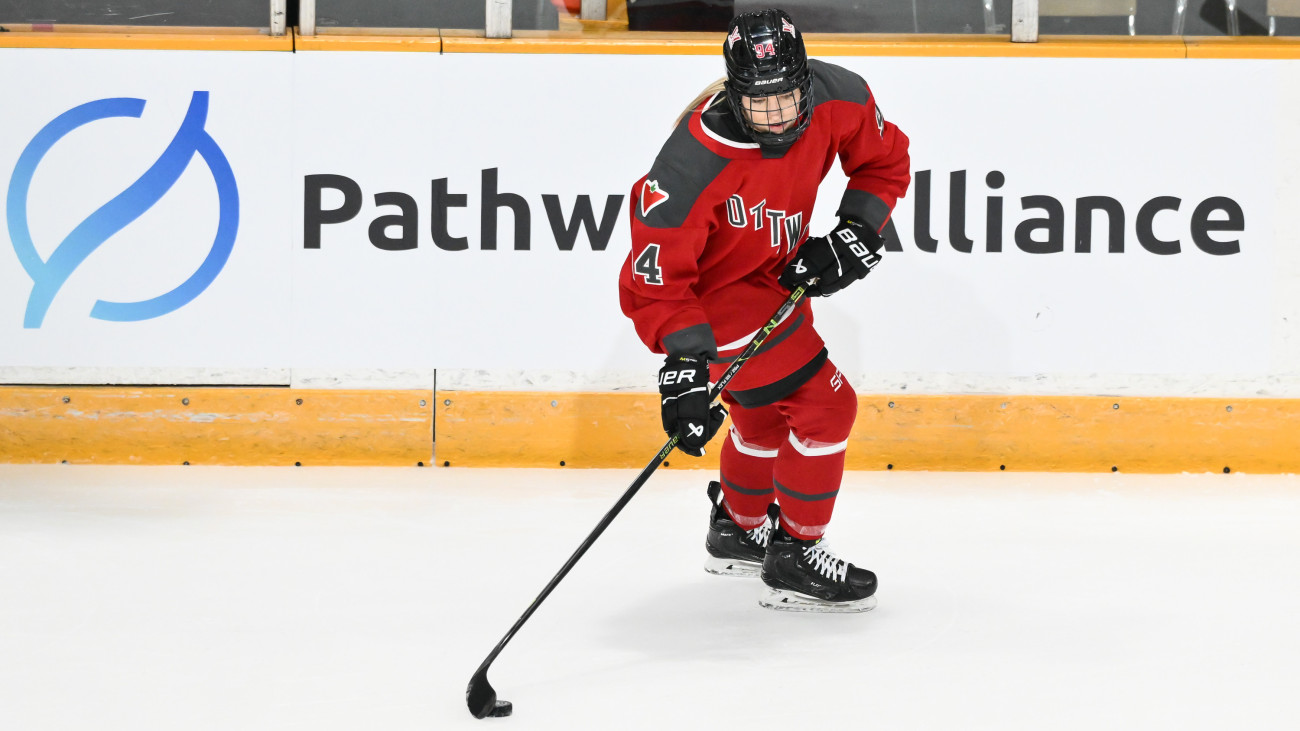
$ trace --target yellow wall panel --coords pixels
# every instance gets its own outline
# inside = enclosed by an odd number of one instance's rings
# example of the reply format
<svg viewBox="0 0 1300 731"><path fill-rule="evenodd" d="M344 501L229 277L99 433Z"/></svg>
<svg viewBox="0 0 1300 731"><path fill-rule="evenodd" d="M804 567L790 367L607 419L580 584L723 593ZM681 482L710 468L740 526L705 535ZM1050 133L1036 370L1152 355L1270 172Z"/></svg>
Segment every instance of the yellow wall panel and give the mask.
<svg viewBox="0 0 1300 731"><path fill-rule="evenodd" d="M1186 39L1187 58L1243 59L1300 59L1300 44L1295 37L1241 36L1236 37L1190 37Z"/></svg>
<svg viewBox="0 0 1300 731"><path fill-rule="evenodd" d="M1295 450L1300 433L1300 401L1287 399L1125 398L1062 396L870 396L860 398L859 416L850 445L849 464L855 469L986 470L1054 471L1197 472L1245 471L1258 473L1289 472L1300 469L1300 454Z"/></svg>
<svg viewBox="0 0 1300 731"><path fill-rule="evenodd" d="M323 28L313 37L295 36L295 28L276 38L259 29L9 25L8 32L0 33L0 47L183 50L349 50L469 53L718 55L723 33L629 31L598 26L587 30L516 31L510 39L488 39L481 30ZM1037 43L1011 43L1007 35L873 34L811 33L807 35L808 52L817 56L1039 57L1104 58L1241 58L1300 59L1300 41L1292 37L1042 36Z"/></svg>
<svg viewBox="0 0 1300 731"><path fill-rule="evenodd" d="M1169 37L1045 36L1036 43L1013 43L1004 35L854 34L808 33L806 38L809 54L816 56L918 56L985 57L1185 58L1186 49L1182 39ZM590 32L562 31L517 31L511 39L488 39L479 31L443 31L443 50L450 53L541 53L718 55L724 38L724 33L687 33L611 31Z"/></svg>
<svg viewBox="0 0 1300 731"><path fill-rule="evenodd" d="M808 33L806 37L808 52L816 56L978 57L1097 58L1185 58L1186 52L1182 39L1167 37L1091 36L1041 36L1037 43L1012 43L1007 35L849 34Z"/></svg>
<svg viewBox="0 0 1300 731"><path fill-rule="evenodd" d="M316 36L298 36L295 41L295 50L330 51L412 51L438 53L442 52L442 40L436 29L429 34L422 34L393 32L386 34L367 32L363 29L348 29L349 32L332 32L328 29L321 29Z"/></svg>
<svg viewBox="0 0 1300 731"><path fill-rule="evenodd" d="M126 49L137 50L221 50L244 51L294 51L294 42L292 29L282 36L272 36L256 29L143 28L135 27L114 28L107 26L54 26L52 31L26 26L5 25L9 32L0 33L0 48Z"/></svg>
<svg viewBox="0 0 1300 731"><path fill-rule="evenodd" d="M645 467L668 440L660 426L660 407L658 394L441 391L437 393L436 463L441 466L569 467L604 468ZM717 467L717 454L722 442L714 441L703 458L693 458L675 450L668 459L669 467Z"/></svg>
<svg viewBox="0 0 1300 731"><path fill-rule="evenodd" d="M859 412L846 457L848 468L867 470L1058 471L1085 472L1112 471L1164 473L1240 471L1263 473L1300 471L1300 399L1127 398L1060 396L894 396L860 395ZM658 397L654 394L604 393L528 393L450 391L438 393L436 463L457 466L495 466L642 467L666 441L659 427ZM669 467L716 467L722 438L715 438L706 457L697 460L675 452Z"/></svg>
<svg viewBox="0 0 1300 731"><path fill-rule="evenodd" d="M5 387L0 388L0 463L38 463L274 465L413 465L431 460L432 411L429 391L302 390L283 388L153 387Z"/></svg>
<svg viewBox="0 0 1300 731"><path fill-rule="evenodd" d="M480 392L403 390L305 390L276 388L169 387L1 387L0 392L0 463L52 462L126 464L327 465L435 465L507 467L642 468L667 441L660 428L658 395L651 393ZM964 396L862 395L846 458L848 469L872 470L1208 472L1286 473L1300 470L1300 400L1046 396ZM695 459L674 451L667 468L716 468L724 437L716 437L704 458Z"/></svg>

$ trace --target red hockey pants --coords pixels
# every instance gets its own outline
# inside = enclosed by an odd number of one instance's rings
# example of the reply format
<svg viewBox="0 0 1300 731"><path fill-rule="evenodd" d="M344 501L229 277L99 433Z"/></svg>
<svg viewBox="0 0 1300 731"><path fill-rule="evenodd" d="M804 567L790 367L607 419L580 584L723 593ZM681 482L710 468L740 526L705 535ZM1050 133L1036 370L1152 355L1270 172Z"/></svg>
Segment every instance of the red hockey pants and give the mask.
<svg viewBox="0 0 1300 731"><path fill-rule="evenodd" d="M820 538L829 523L843 474L847 441L856 416L857 402L855 392L828 358L816 375L785 399L763 407L743 408L724 392L723 398L730 410L732 426L721 452L721 482L727 511L741 528L750 529L761 525L770 502L780 503L782 528L800 539Z"/></svg>

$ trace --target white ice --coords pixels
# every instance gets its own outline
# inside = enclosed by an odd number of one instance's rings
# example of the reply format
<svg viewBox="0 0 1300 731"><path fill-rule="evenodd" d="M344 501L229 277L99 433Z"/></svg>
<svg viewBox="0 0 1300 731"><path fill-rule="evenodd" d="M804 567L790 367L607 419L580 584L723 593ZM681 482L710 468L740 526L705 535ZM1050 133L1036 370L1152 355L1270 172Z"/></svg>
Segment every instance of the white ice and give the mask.
<svg viewBox="0 0 1300 731"><path fill-rule="evenodd" d="M702 571L707 472L660 471L497 659L488 677L515 716L475 721L465 707L464 690L471 673L636 475L634 470L556 470L0 466L0 729L239 729L654 729L791 728L854 729L1295 729L1300 725L1300 482L1297 476L849 473L828 538L837 553L880 574L879 609L859 616L776 613L756 606L757 580L715 577Z"/></svg>

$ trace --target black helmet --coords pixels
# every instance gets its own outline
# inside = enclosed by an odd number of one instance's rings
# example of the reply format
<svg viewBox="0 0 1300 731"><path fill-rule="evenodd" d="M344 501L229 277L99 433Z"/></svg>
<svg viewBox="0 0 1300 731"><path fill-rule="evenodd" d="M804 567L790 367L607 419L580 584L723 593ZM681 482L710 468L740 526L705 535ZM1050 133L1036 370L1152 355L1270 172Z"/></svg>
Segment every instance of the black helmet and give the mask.
<svg viewBox="0 0 1300 731"><path fill-rule="evenodd" d="M812 115L812 80L802 36L796 29L788 13L778 8L739 15L731 21L724 47L727 75L726 90L733 109L741 124L761 146L783 148L793 144L810 124ZM793 93L800 92L794 125L777 133L755 127L742 112L742 97L761 98Z"/></svg>

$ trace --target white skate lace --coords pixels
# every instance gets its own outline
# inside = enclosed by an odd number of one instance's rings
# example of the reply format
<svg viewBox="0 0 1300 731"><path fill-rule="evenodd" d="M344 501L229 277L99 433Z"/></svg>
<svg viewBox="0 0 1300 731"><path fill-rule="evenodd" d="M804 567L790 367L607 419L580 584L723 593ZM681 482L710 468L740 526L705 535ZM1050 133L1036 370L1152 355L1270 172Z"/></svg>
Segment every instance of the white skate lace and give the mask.
<svg viewBox="0 0 1300 731"><path fill-rule="evenodd" d="M759 547L765 548L769 545L769 540L772 528L770 522L766 521L761 525L748 531L747 534Z"/></svg>
<svg viewBox="0 0 1300 731"><path fill-rule="evenodd" d="M823 543L819 542L803 549L805 559L809 561L817 571L827 578L833 579L839 582L844 582L847 572L848 562L837 558Z"/></svg>

